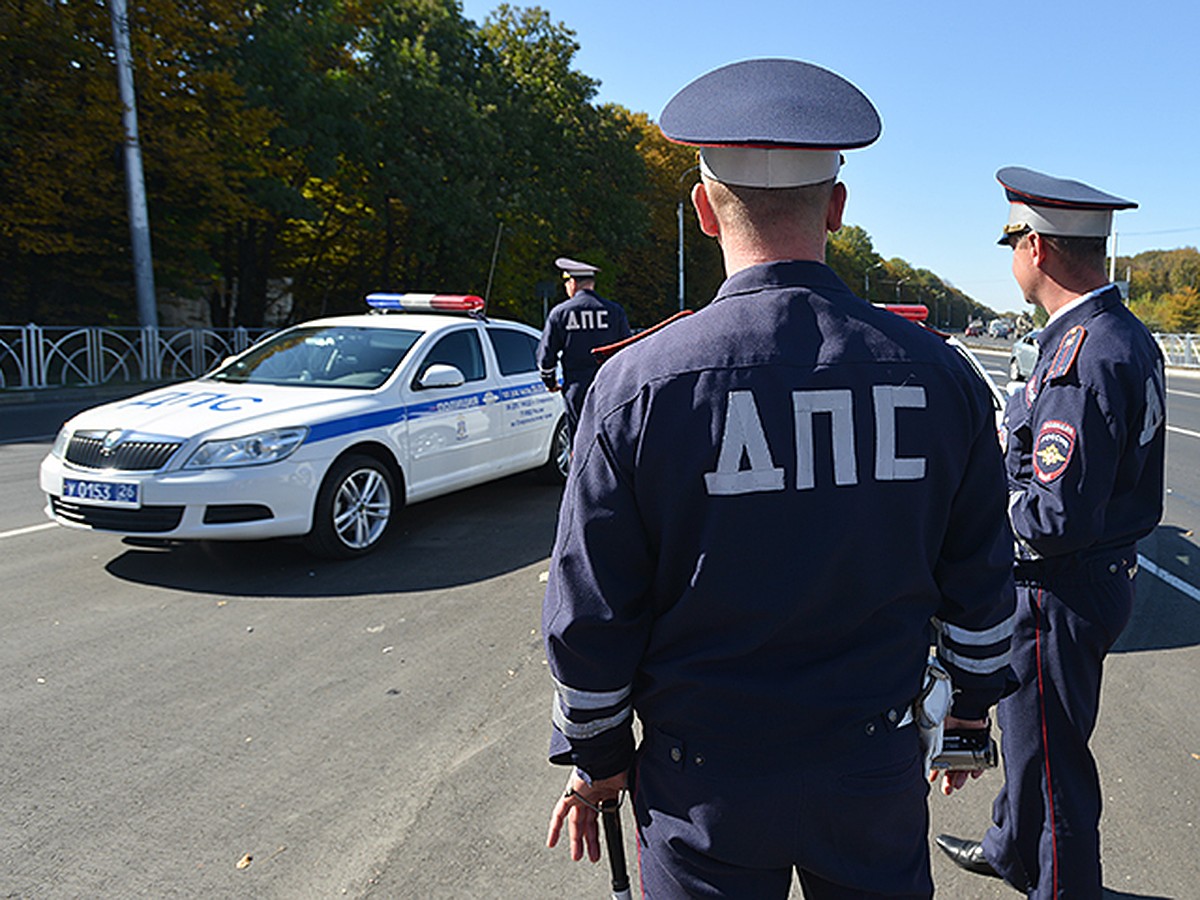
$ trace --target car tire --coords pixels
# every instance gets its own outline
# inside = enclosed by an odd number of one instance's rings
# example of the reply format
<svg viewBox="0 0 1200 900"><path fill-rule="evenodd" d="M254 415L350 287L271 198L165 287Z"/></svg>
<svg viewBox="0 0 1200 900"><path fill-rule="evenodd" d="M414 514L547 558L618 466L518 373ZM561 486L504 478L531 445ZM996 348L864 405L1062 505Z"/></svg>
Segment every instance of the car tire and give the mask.
<svg viewBox="0 0 1200 900"><path fill-rule="evenodd" d="M1010 358L1009 370L1010 380L1015 381L1023 380L1020 366L1016 357Z"/></svg>
<svg viewBox="0 0 1200 900"><path fill-rule="evenodd" d="M554 430L547 459L538 472L545 483L560 485L565 483L570 468L571 456L571 444L568 434L565 415L559 421Z"/></svg>
<svg viewBox="0 0 1200 900"><path fill-rule="evenodd" d="M385 464L367 455L353 454L336 461L324 478L315 504L312 529L304 538L305 547L315 555L332 559L348 559L368 553L378 545L394 519L397 507L394 477Z"/></svg>

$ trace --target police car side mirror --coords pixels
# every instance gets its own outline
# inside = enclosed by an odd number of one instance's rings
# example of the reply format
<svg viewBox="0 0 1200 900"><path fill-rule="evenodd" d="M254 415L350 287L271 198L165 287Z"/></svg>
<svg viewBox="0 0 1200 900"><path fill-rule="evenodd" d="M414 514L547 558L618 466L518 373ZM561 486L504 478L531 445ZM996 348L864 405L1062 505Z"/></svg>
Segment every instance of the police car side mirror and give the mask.
<svg viewBox="0 0 1200 900"><path fill-rule="evenodd" d="M421 389L442 388L451 388L460 386L466 382L463 374L457 367L446 364L433 364L428 367L418 380L417 387Z"/></svg>

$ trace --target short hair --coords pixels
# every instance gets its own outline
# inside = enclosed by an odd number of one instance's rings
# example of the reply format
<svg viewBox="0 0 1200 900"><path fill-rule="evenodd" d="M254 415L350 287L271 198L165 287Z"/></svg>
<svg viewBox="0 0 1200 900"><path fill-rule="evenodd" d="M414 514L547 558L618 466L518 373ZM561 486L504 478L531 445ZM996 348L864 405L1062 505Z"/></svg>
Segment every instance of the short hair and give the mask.
<svg viewBox="0 0 1200 900"><path fill-rule="evenodd" d="M1080 274L1092 274L1098 271L1104 273L1107 256L1107 237L1062 236L1041 234L1041 238L1046 241L1069 269Z"/></svg>
<svg viewBox="0 0 1200 900"><path fill-rule="evenodd" d="M719 217L734 227L758 230L794 225L803 223L824 230L824 219L836 179L831 179L815 184L798 187L773 189L732 185L705 178L704 182L713 206Z"/></svg>

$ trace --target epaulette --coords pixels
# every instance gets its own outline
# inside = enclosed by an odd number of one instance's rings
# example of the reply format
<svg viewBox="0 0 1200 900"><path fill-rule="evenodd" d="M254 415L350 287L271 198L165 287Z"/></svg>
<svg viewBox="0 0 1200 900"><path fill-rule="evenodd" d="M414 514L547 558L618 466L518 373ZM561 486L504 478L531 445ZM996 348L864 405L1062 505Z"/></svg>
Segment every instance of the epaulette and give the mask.
<svg viewBox="0 0 1200 900"><path fill-rule="evenodd" d="M1063 377L1070 371L1075 362L1082 344L1087 332L1083 325L1077 325L1068 330L1060 341L1053 360L1044 377L1048 381Z"/></svg>
<svg viewBox="0 0 1200 900"><path fill-rule="evenodd" d="M599 366L618 352L660 330L675 321L691 314L692 310L681 310L668 318L650 327L617 342L593 348L590 352Z"/></svg>

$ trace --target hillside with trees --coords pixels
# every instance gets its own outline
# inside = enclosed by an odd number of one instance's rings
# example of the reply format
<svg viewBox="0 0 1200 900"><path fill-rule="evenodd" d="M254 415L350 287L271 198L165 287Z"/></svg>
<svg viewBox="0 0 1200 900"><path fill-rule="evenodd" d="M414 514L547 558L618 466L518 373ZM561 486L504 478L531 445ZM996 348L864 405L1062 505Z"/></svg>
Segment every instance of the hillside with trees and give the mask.
<svg viewBox="0 0 1200 900"><path fill-rule="evenodd" d="M1128 281L1130 307L1152 331L1175 333L1200 333L1200 253L1193 246L1179 249L1147 251L1132 257L1117 257L1116 274Z"/></svg>

